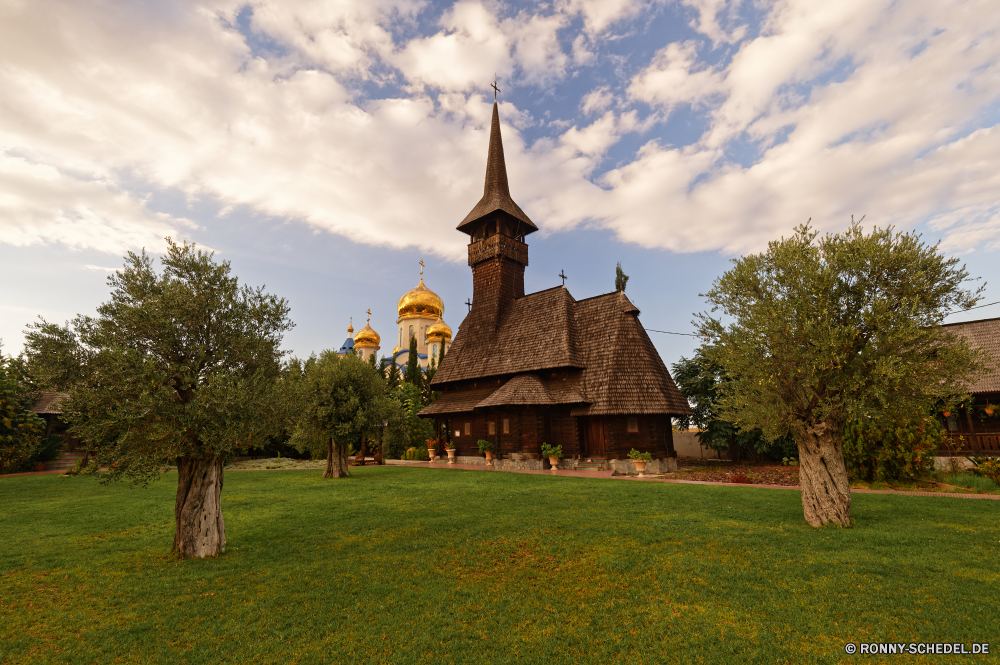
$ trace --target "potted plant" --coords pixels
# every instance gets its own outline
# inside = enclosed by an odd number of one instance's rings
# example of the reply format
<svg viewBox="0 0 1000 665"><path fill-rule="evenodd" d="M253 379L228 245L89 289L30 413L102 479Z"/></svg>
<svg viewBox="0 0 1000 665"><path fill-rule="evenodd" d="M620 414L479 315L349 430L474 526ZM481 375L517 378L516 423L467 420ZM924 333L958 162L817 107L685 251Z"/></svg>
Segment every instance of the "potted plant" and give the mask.
<svg viewBox="0 0 1000 665"><path fill-rule="evenodd" d="M639 477L643 477L646 466L652 460L652 456L650 452L640 452L633 448L628 454L628 457L634 462Z"/></svg>
<svg viewBox="0 0 1000 665"><path fill-rule="evenodd" d="M554 470L558 469L559 461L563 456L561 444L554 447L546 443L542 443L541 448L542 455L549 459L552 469Z"/></svg>
<svg viewBox="0 0 1000 665"><path fill-rule="evenodd" d="M437 442L433 439L426 440L428 454L430 459L430 462L433 463L435 459L436 447Z"/></svg>
<svg viewBox="0 0 1000 665"><path fill-rule="evenodd" d="M448 442L445 442L446 450L448 457L448 464L455 464L456 460L456 448Z"/></svg>
<svg viewBox="0 0 1000 665"><path fill-rule="evenodd" d="M493 466L493 458L494 444L486 440L480 439L478 445L480 452L485 454L488 466Z"/></svg>

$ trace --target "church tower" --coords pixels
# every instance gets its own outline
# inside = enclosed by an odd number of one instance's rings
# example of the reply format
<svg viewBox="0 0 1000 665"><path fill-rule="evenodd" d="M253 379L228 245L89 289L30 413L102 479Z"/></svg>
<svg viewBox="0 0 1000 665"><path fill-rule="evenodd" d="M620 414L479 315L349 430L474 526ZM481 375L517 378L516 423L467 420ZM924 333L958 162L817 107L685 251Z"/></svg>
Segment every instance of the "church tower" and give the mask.
<svg viewBox="0 0 1000 665"><path fill-rule="evenodd" d="M472 308L468 319L470 333L491 335L495 332L504 312L514 299L524 296L524 270L528 263L528 249L523 238L538 229L510 196L503 150L497 102L494 102L484 190L483 197L456 229L469 235L468 261L473 273L473 295Z"/></svg>

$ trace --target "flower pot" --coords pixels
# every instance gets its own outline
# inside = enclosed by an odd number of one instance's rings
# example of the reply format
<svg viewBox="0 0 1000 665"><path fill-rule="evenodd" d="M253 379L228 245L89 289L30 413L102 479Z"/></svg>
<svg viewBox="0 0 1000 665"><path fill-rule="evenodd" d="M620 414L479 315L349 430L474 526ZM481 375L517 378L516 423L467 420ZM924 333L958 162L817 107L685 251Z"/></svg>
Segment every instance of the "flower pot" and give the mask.
<svg viewBox="0 0 1000 665"><path fill-rule="evenodd" d="M448 464L455 464L456 458L456 449L452 448L453 449L446 449L448 457Z"/></svg>
<svg viewBox="0 0 1000 665"><path fill-rule="evenodd" d="M493 452L488 450L484 451L487 462L487 466L493 466Z"/></svg>
<svg viewBox="0 0 1000 665"><path fill-rule="evenodd" d="M947 418L951 416L951 412L949 411L944 411L942 415L946 418Z"/></svg>
<svg viewBox="0 0 1000 665"><path fill-rule="evenodd" d="M983 411L985 411L986 415L991 416L994 414L994 409L991 408L987 408Z"/></svg>
<svg viewBox="0 0 1000 665"><path fill-rule="evenodd" d="M435 457L436 449L434 448L428 448L428 452L431 464L435 461Z"/></svg>
<svg viewBox="0 0 1000 665"><path fill-rule="evenodd" d="M549 457L550 465L551 463L552 470L557 470L560 460L560 458L556 457Z"/></svg>
<svg viewBox="0 0 1000 665"><path fill-rule="evenodd" d="M647 461L643 460L633 460L635 466L639 477L643 477L647 465Z"/></svg>

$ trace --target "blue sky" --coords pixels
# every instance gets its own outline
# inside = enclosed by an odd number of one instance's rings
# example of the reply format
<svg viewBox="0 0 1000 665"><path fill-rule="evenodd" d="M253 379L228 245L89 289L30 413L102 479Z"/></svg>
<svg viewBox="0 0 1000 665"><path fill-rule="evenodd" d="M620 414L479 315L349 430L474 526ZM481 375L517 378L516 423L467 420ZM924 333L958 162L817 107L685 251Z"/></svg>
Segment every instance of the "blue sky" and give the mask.
<svg viewBox="0 0 1000 665"><path fill-rule="evenodd" d="M989 283L984 302L999 301L1000 200L1000 15L990 1L785 0L778 2L563 0L549 3L272 0L96 4L43 1L0 5L0 250L0 337L8 354L21 348L23 327L38 315L61 322L108 299L105 278L129 250L163 251L165 235L214 249L242 280L290 299L295 326L285 343L297 356L341 346L350 316L358 328L368 307L386 353L394 346L395 302L416 283L423 257L427 285L443 296L447 323L457 330L472 290L463 237L454 228L482 194L494 72L499 80L503 134L513 196L541 230L529 238L528 292L557 285L560 269L577 299L611 291L617 261L632 278L627 289L648 328L688 334L703 293L736 255L759 251L809 217L821 231L842 231L854 213L870 223L920 232ZM667 364L694 351L696 338L650 333ZM999 305L953 316L949 321L1000 316Z"/></svg>

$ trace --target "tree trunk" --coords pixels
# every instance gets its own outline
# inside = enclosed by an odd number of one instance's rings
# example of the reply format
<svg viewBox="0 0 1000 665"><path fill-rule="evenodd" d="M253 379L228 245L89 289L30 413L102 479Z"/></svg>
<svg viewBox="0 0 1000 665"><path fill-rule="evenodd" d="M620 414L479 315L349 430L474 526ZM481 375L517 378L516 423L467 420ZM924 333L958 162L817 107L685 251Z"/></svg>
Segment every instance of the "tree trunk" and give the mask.
<svg viewBox="0 0 1000 665"><path fill-rule="evenodd" d="M175 536L172 550L181 558L194 558L215 557L225 550L225 529L221 506L221 494L223 486L223 457L182 457L177 459L178 477L178 486L175 504Z"/></svg>
<svg viewBox="0 0 1000 665"><path fill-rule="evenodd" d="M347 448L344 445L336 443L332 437L328 440L327 447L327 465L323 475L324 478L338 478L350 475L348 468Z"/></svg>
<svg viewBox="0 0 1000 665"><path fill-rule="evenodd" d="M816 527L832 522L844 527L851 527L850 513L851 493L842 448L839 429L830 422L820 422L806 429L805 436L798 441L799 459L799 475L805 521Z"/></svg>

